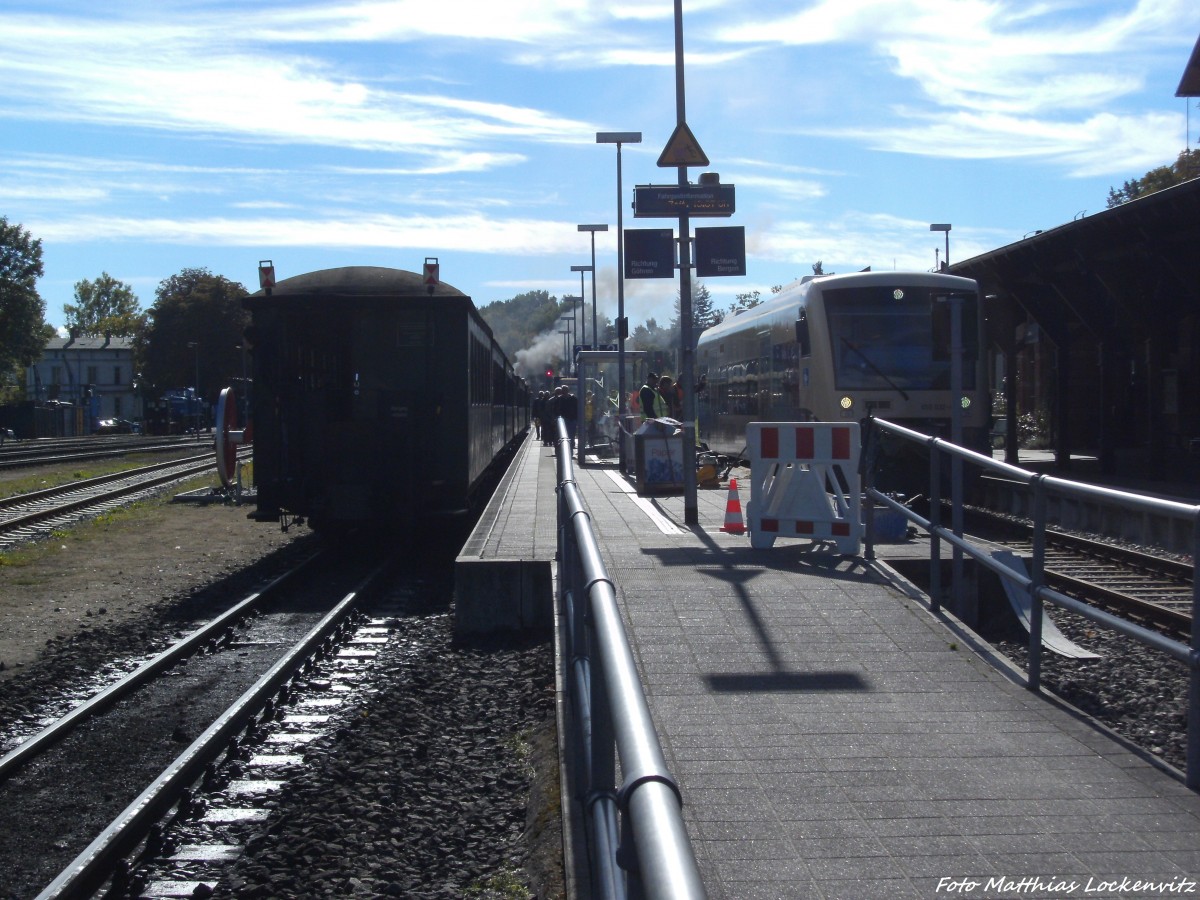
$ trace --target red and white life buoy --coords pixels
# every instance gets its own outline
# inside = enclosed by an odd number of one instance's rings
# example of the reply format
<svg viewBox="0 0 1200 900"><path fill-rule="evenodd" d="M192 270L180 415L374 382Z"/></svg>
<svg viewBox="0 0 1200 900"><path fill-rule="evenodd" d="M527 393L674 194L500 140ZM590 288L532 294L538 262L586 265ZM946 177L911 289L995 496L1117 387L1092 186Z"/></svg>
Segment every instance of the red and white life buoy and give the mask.
<svg viewBox="0 0 1200 900"><path fill-rule="evenodd" d="M248 440L248 427L245 431L236 429L237 417L236 398L232 388L227 387L221 390L217 406L215 447L218 471L223 485L228 488L233 486L236 479L237 447Z"/></svg>

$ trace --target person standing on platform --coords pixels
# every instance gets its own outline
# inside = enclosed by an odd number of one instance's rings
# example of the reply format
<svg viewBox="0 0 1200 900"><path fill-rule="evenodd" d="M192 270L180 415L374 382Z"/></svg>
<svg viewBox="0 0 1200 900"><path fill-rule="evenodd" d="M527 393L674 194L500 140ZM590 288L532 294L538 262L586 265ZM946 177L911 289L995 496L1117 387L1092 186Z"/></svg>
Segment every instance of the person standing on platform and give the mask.
<svg viewBox="0 0 1200 900"><path fill-rule="evenodd" d="M541 440L542 423L542 419L545 409L547 394L545 391L539 391L532 401L531 408L531 416L535 429L535 439Z"/></svg>
<svg viewBox="0 0 1200 900"><path fill-rule="evenodd" d="M557 420L560 415L560 399L563 387L555 387L553 394L549 396L545 404L543 420L542 440L543 446L553 446L553 442L557 437Z"/></svg>
<svg viewBox="0 0 1200 900"><path fill-rule="evenodd" d="M646 381L641 388L639 392L639 400L643 421L658 416L655 408L656 386L659 377L654 373L649 372Z"/></svg>
<svg viewBox="0 0 1200 900"><path fill-rule="evenodd" d="M656 418L678 418L673 401L674 394L673 387L673 381L669 375L664 375L659 379L654 406Z"/></svg>

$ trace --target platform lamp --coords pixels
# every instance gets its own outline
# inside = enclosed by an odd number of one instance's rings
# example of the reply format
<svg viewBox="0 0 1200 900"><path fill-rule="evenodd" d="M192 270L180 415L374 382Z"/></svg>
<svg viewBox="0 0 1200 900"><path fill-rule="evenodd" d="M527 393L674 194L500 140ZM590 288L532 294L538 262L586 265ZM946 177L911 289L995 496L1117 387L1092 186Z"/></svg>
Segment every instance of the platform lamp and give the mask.
<svg viewBox="0 0 1200 900"><path fill-rule="evenodd" d="M592 270L592 266L582 265L574 265L570 267L572 272L578 272L580 276L581 292L579 298L581 305L581 314L582 324L580 327L580 344L586 344L586 308L584 284L584 273ZM593 341L595 341L595 334L593 334Z"/></svg>
<svg viewBox="0 0 1200 900"><path fill-rule="evenodd" d="M949 234L952 226L948 223L937 223L935 224L930 224L929 229L932 232L944 232L945 236L945 253L944 266L947 270L949 266Z"/></svg>
<svg viewBox="0 0 1200 900"><path fill-rule="evenodd" d="M593 349L599 349L599 337L597 320L596 297L595 250L595 232L608 232L608 224L582 224L577 226L578 232L591 232L591 264L589 268L592 274L592 294L593 308L592 313L593 335Z"/></svg>
<svg viewBox="0 0 1200 900"><path fill-rule="evenodd" d="M618 412L622 429L626 410L625 353L625 340L628 334L628 324L625 319L624 302L623 225L622 144L638 144L642 142L642 132L629 131L625 132L597 132L595 141L599 144L615 144L617 151L617 174L616 185L617 207L617 249L618 253L617 276L617 317L616 328L618 348ZM619 471L625 472L625 443L623 439L618 442Z"/></svg>
<svg viewBox="0 0 1200 900"><path fill-rule="evenodd" d="M572 305L572 312L569 314L564 314L560 316L560 321L564 322L566 329L567 339L564 349L564 354L565 370L568 375L574 375L571 351L574 341L575 328L574 315L574 298L563 296L564 301L570 301Z"/></svg>

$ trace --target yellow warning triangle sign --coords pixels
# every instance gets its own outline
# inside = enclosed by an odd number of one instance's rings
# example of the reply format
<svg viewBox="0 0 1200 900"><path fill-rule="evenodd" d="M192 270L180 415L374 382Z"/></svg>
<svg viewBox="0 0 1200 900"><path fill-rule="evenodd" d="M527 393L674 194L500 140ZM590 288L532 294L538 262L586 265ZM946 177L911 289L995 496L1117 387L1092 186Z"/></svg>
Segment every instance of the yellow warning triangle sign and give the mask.
<svg viewBox="0 0 1200 900"><path fill-rule="evenodd" d="M660 167L699 166L709 166L709 160L692 133L686 123L680 122L677 126L659 158L657 164Z"/></svg>

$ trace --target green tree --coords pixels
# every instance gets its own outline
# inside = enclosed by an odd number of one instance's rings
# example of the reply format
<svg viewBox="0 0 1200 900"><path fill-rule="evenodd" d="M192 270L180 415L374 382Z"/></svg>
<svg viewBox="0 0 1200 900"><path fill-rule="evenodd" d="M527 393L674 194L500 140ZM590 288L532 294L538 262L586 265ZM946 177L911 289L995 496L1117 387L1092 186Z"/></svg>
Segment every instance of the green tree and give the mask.
<svg viewBox="0 0 1200 900"><path fill-rule="evenodd" d="M537 336L554 328L560 313L560 302L545 290L533 290L518 295L506 301L495 301L480 308L480 313L492 330L497 341L503 349L508 359L515 360L518 351L530 347Z"/></svg>
<svg viewBox="0 0 1200 900"><path fill-rule="evenodd" d="M145 315L145 326L135 338L135 352L143 378L155 392L194 385L204 400L215 403L221 389L242 373L243 360L241 347L244 329L249 323L249 316L241 302L248 294L244 286L202 268L189 268L160 282L154 303Z"/></svg>
<svg viewBox="0 0 1200 900"><path fill-rule="evenodd" d="M721 311L716 309L709 289L701 282L695 280L692 284L692 292L691 315L693 344L704 330L722 321L725 314ZM674 317L669 328L674 333L673 345L677 347L681 344L679 340L681 317L681 297L677 294L674 304Z"/></svg>
<svg viewBox="0 0 1200 900"><path fill-rule="evenodd" d="M36 288L36 280L43 275L42 249L41 240L33 238L21 225L10 224L6 217L0 217L0 402L10 402L23 397L24 368L40 357L46 342L54 332L45 321L45 305Z"/></svg>
<svg viewBox="0 0 1200 900"><path fill-rule="evenodd" d="M125 337L135 335L141 326L141 314L138 300L130 285L112 278L106 271L94 280L82 280L76 283L74 295L77 303L64 305L65 324L70 329L76 329L81 333L98 336L108 334Z"/></svg>
<svg viewBox="0 0 1200 900"><path fill-rule="evenodd" d="M1145 196L1192 179L1200 175L1200 149L1182 151L1174 163L1152 169L1139 179L1125 181L1120 189L1110 188L1106 208L1113 208L1131 200Z"/></svg>
<svg viewBox="0 0 1200 900"><path fill-rule="evenodd" d="M755 290L735 295L735 302L729 306L726 315L735 315L753 308L766 301L762 299L760 290ZM770 288L772 295L780 293L783 289L783 285L774 285ZM814 268L814 270L820 266L819 262Z"/></svg>

